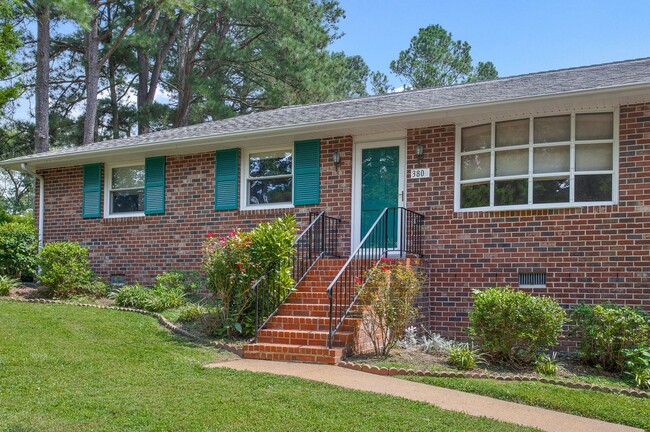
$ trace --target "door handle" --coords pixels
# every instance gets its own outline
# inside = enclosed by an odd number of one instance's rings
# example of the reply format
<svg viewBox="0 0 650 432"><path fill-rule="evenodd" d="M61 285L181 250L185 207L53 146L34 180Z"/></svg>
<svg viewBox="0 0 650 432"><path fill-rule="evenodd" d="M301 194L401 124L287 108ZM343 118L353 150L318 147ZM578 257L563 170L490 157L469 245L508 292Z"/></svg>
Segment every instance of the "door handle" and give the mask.
<svg viewBox="0 0 650 432"><path fill-rule="evenodd" d="M404 201L404 191L401 191L399 194L400 199L400 203L403 203Z"/></svg>

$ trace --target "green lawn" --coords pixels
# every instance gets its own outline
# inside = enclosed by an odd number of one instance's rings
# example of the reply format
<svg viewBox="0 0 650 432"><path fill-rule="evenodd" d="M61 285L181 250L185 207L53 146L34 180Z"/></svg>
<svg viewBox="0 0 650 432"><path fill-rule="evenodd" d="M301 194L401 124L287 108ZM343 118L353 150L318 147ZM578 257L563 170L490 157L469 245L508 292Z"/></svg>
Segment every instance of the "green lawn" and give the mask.
<svg viewBox="0 0 650 432"><path fill-rule="evenodd" d="M297 379L219 369L205 369L202 364L227 358L231 355L178 339L162 328L152 318L131 313L58 305L43 305L0 302L0 431L24 432L29 431L256 431L358 430L413 431L423 430L471 431L531 430L522 427L445 411L428 405L380 395L346 390L331 386Z"/></svg>
<svg viewBox="0 0 650 432"><path fill-rule="evenodd" d="M535 382L519 382L473 379L404 376L403 379L479 394L496 398L565 412L646 429L650 429L650 399L642 398L584 390L572 389L560 386Z"/></svg>

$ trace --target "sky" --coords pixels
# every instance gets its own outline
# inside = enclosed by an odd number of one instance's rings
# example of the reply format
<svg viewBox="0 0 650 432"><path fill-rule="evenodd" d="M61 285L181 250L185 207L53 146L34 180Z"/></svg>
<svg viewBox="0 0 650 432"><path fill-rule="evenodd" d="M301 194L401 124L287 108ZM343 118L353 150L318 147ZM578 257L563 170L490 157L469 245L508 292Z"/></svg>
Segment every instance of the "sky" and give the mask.
<svg viewBox="0 0 650 432"><path fill-rule="evenodd" d="M330 47L335 51L343 51L348 55L361 55L371 69L386 72L395 88L403 84L398 78L390 74L389 63L398 57L400 51L408 48L411 38L423 27L437 23L450 32L455 40L467 41L471 46L471 54L475 64L479 61L493 61L501 77L541 71L603 63L650 56L650 0L632 1L537 0L500 1L458 0L339 0L340 5L346 12L339 29L346 34Z"/></svg>

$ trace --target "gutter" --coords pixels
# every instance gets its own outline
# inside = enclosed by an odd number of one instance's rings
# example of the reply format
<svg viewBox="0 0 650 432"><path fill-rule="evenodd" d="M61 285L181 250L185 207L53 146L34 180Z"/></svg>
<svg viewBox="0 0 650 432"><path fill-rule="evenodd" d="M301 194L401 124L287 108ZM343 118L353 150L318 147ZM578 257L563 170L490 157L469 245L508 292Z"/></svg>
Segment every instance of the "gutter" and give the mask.
<svg viewBox="0 0 650 432"><path fill-rule="evenodd" d="M44 195L44 178L29 168L26 163L21 163L21 171L22 171L35 177L39 182L39 205L38 228L38 240L39 250L41 250L43 246L44 215L44 206L45 202Z"/></svg>

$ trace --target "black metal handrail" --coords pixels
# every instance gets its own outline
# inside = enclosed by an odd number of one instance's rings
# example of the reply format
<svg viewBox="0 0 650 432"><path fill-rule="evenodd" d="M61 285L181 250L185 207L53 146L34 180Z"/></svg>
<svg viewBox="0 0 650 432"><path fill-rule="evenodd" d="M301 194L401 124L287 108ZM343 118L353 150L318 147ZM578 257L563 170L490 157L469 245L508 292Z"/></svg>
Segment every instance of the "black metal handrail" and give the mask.
<svg viewBox="0 0 650 432"><path fill-rule="evenodd" d="M330 304L329 313L329 324L328 347L332 347L334 336L352 309L359 295L365 284L358 287L358 283L369 270L379 263L381 259L388 256L389 251L404 257L409 254L422 257L424 216L420 214L402 207L396 207L383 210L327 289Z"/></svg>
<svg viewBox="0 0 650 432"><path fill-rule="evenodd" d="M310 225L294 240L294 251L292 272L293 284L294 290L322 256L338 256L338 232L340 219L327 216L323 211L317 214L310 212ZM271 272L276 271L274 262L263 275L255 281L251 288L255 294L256 319L255 343L258 333L277 312L279 308L286 300L288 296L293 290L287 292L274 284L278 282L274 278L270 278Z"/></svg>

